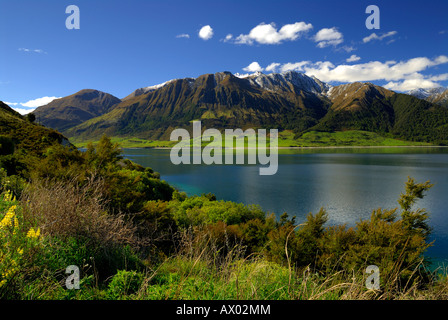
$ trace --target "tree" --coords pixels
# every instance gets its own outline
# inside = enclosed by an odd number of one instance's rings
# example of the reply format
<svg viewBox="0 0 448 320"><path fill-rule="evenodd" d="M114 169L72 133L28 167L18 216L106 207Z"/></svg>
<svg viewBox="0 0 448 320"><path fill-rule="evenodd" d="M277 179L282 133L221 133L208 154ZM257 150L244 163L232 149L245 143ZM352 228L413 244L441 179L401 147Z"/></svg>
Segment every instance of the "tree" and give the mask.
<svg viewBox="0 0 448 320"><path fill-rule="evenodd" d="M424 196L424 192L430 189L433 185L428 181L424 183L416 183L413 178L408 177L405 188L405 194L401 194L398 202L403 210L401 214L403 224L410 234L420 233L424 237L425 241L429 236L431 229L427 222L428 218L428 212L424 209L411 210L412 206L416 203L418 199L422 199Z"/></svg>
<svg viewBox="0 0 448 320"><path fill-rule="evenodd" d="M35 114L31 113L29 113L26 115L26 119L31 123L33 123L36 119L36 118Z"/></svg>
<svg viewBox="0 0 448 320"><path fill-rule="evenodd" d="M4 155L13 154L14 152L15 146L13 141L11 138L3 136L0 136L0 155Z"/></svg>
<svg viewBox="0 0 448 320"><path fill-rule="evenodd" d="M95 148L92 143L89 143L87 147L87 152L86 152L89 163L98 169L102 169L106 167L106 165L115 165L118 161L122 159L121 155L122 151L117 143L112 143L111 139L104 134L98 143Z"/></svg>

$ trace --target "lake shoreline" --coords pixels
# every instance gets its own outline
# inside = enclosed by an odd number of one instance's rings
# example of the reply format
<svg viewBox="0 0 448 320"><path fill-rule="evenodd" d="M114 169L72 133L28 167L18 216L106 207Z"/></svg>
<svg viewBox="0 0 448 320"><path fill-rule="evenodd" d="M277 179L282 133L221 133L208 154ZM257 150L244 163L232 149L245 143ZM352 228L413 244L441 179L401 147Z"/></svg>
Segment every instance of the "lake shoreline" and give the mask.
<svg viewBox="0 0 448 320"><path fill-rule="evenodd" d="M411 146L406 146L318 146L320 147L314 146L292 147L278 147L278 149L287 150L292 150L299 149L297 150L306 149L352 149L356 148L356 149L379 148L448 148L448 146L435 146L437 145L429 146L418 146L420 145ZM172 149L172 147L134 147L130 148L123 148L126 149L163 149L161 150L168 149ZM243 148L237 147L236 147L230 149L257 149L257 147L247 147ZM222 149L228 149L227 147ZM270 148L265 148L268 149Z"/></svg>

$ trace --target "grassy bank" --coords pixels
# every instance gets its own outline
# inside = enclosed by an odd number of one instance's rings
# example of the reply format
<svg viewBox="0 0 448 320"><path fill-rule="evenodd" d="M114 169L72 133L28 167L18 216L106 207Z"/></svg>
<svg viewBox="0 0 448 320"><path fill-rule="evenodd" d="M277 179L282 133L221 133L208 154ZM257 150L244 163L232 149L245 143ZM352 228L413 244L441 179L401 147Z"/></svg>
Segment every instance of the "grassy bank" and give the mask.
<svg viewBox="0 0 448 320"><path fill-rule="evenodd" d="M372 132L349 130L351 131L328 132L308 132L304 134L298 139L294 139L294 134L291 132L285 131L279 134L279 146L300 147L321 147L344 146L428 146L432 145L428 143L407 141L384 137Z"/></svg>
<svg viewBox="0 0 448 320"><path fill-rule="evenodd" d="M350 130L352 131L328 132L310 132L303 134L300 138L295 138L295 134L290 131L283 131L279 133L278 145L280 148L297 147L338 147L361 146L432 146L428 143L407 141L384 137L372 132ZM112 141L119 144L124 148L156 148L154 147L169 148L177 144L177 141L148 140L137 138L129 138L111 137ZM85 148L89 142L72 138L70 141L79 148ZM203 147L211 143L209 142L202 142ZM225 144L223 138L223 146Z"/></svg>

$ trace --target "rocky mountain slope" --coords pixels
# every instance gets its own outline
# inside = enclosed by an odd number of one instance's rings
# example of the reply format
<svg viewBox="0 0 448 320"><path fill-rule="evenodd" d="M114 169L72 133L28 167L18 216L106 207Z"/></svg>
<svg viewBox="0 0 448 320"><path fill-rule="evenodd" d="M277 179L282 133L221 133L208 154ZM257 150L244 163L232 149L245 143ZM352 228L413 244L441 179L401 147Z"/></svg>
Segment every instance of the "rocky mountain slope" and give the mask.
<svg viewBox="0 0 448 320"><path fill-rule="evenodd" d="M63 131L82 123L87 120L97 117L111 111L112 107L121 102L121 100L109 94L97 90L85 89L66 97L54 100L48 104L38 108L33 112L36 116L38 122L48 127Z"/></svg>

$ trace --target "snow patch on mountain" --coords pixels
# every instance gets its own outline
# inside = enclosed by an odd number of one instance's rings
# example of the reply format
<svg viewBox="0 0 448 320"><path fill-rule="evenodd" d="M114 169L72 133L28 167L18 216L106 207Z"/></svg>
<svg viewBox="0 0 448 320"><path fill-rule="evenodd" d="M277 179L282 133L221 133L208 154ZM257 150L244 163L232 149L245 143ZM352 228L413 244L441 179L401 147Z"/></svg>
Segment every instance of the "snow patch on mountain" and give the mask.
<svg viewBox="0 0 448 320"><path fill-rule="evenodd" d="M235 76L242 79L246 79L254 86L271 91L291 91L296 92L302 91L309 92L320 95L325 95L330 90L331 86L321 81L313 76L307 76L306 74L294 71L288 71L281 73L276 73L264 74L261 72L256 72L252 74L235 74Z"/></svg>
<svg viewBox="0 0 448 320"><path fill-rule="evenodd" d="M427 101L435 103L442 104L448 101L448 89L444 87L436 87L438 88L426 89L421 88L412 90L407 92L407 94L411 95L420 99L423 99Z"/></svg>

